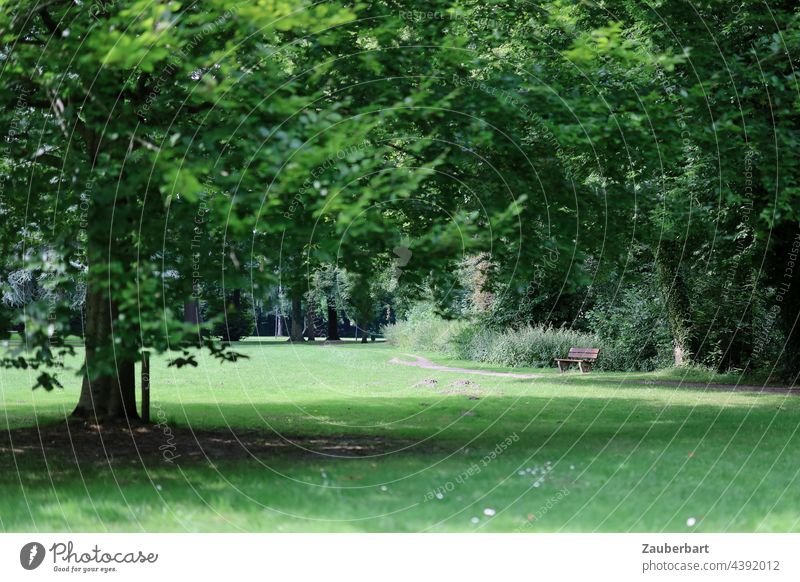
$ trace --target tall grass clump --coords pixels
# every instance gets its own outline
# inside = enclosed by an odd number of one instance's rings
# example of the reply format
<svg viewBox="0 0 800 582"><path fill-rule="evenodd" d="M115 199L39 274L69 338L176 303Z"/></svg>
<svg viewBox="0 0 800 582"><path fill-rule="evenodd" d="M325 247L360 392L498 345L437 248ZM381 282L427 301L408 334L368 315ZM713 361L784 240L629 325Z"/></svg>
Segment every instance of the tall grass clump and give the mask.
<svg viewBox="0 0 800 582"><path fill-rule="evenodd" d="M475 322L446 320L437 315L430 306L423 304L414 307L406 319L385 327L382 331L389 343L408 350L436 352L460 359L507 367L555 367L555 358L565 358L572 347L599 348L600 352L595 368L599 370L616 371L647 371L657 368L658 360L641 352L641 342L632 344L625 333L616 338L542 324L529 325L517 328L499 329L488 327Z"/></svg>
<svg viewBox="0 0 800 582"><path fill-rule="evenodd" d="M529 325L520 328L504 330L479 329L473 326L463 331L457 339L456 343L459 349L459 357L507 367L546 367L554 365L554 358L565 357L571 347L601 347L598 340L594 335L563 328L557 328L546 325Z"/></svg>
<svg viewBox="0 0 800 582"><path fill-rule="evenodd" d="M600 347L602 356L597 365L610 369L619 363L619 358L607 358L607 365L603 366L604 351L610 356L615 351L595 335L564 328L557 328L547 325L530 325L515 329L499 330L464 321L446 320L437 315L430 306L423 304L413 307L406 319L383 328L383 333L389 343L405 349L437 352L457 358L508 367L553 367L555 358L565 357L571 347Z"/></svg>
<svg viewBox="0 0 800 582"><path fill-rule="evenodd" d="M458 357L458 351L455 339L470 325L465 321L448 320L436 315L432 307L426 304L417 304L409 312L406 319L383 327L382 332L388 342L401 348L437 352Z"/></svg>

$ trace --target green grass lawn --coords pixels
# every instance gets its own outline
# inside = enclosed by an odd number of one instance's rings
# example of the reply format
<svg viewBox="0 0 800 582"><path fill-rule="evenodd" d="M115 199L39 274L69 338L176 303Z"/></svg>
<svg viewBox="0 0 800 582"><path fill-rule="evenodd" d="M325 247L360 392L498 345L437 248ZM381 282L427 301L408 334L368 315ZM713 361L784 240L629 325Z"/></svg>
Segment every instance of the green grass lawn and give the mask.
<svg viewBox="0 0 800 582"><path fill-rule="evenodd" d="M556 373L548 369L536 380L475 376L388 364L400 351L384 344L300 345L246 342L238 347L251 357L232 365L201 358L199 368L176 370L157 358L152 364L153 415L166 431L220 429L277 433L287 438L315 436L322 442L378 437L385 443L382 449L356 459L286 448L271 454L218 454L209 459L143 462L134 456L80 464L61 447L44 456L4 448L0 454L0 531L20 531L795 531L800 530L800 397L645 385L648 379L681 379L681 371L648 375ZM58 422L77 399L78 379L66 370L60 377L67 388L50 393L30 390L33 372L0 369L0 428L13 429ZM451 366L466 363L420 354ZM66 364L74 370L79 356Z"/></svg>

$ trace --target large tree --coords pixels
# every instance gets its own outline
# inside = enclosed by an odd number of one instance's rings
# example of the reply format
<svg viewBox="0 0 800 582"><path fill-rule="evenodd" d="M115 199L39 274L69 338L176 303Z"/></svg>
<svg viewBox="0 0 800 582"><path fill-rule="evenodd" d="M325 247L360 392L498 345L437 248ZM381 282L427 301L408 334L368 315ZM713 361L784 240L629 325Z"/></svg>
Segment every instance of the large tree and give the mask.
<svg viewBox="0 0 800 582"><path fill-rule="evenodd" d="M71 2L23 2L4 6L1 14L3 126L16 129L2 155L4 195L1 242L8 257L21 244L16 260L22 268L33 269L46 260L65 276L86 269L87 285L84 334L86 346L82 391L74 414L99 419L136 418L134 366L144 348L156 351L180 350L175 365L194 364L193 345L205 345L216 357L236 358L196 331L198 326L184 324L180 306L207 280L229 290L255 284L247 257L237 256L240 241L250 242L255 222L251 219L264 194L252 186L274 177L280 170L281 153L315 120L293 114L307 104L296 100L288 48L282 53L269 49L353 19L353 13L335 4L304 6L294 2L236 3L213 1L190 5L150 0L81 7ZM6 365L42 367L54 361L53 351L65 350L27 313L28 344L35 352L6 356ZM53 376L43 370L38 383L52 388ZM46 246L56 252L47 256L29 252ZM265 139L281 123L285 131ZM259 159L258 167L248 172L252 159ZM52 317L50 325L63 326L63 321Z"/></svg>

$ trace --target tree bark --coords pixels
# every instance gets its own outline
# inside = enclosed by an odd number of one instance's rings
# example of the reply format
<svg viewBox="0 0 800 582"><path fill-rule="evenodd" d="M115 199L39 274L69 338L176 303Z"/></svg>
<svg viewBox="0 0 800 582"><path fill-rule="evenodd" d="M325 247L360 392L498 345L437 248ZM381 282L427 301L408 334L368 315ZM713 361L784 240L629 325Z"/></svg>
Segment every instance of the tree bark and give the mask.
<svg viewBox="0 0 800 582"><path fill-rule="evenodd" d="M312 301L308 300L306 308L306 338L310 341L315 341L316 337L314 321L315 317Z"/></svg>
<svg viewBox="0 0 800 582"><path fill-rule="evenodd" d="M114 339L112 331L113 320L116 315L116 309L113 303L102 289L89 284L86 296L85 356L82 385L78 403L72 413L73 417L88 419L97 423L109 420L135 420L139 418L136 408L135 391L135 362L128 358L117 358L112 356L114 348Z"/></svg>
<svg viewBox="0 0 800 582"><path fill-rule="evenodd" d="M656 269L673 341L674 362L677 367L693 362L696 357L696 340L692 320L691 308L687 285L680 271L680 263L681 251L678 243L670 241L663 241L656 257Z"/></svg>
<svg viewBox="0 0 800 582"><path fill-rule="evenodd" d="M367 343L368 341L368 337L369 333L367 330L367 325L369 324L363 323L360 327L362 332L361 343Z"/></svg>
<svg viewBox="0 0 800 582"><path fill-rule="evenodd" d="M800 268L796 267L800 253L800 224L788 222L778 225L772 235L775 241L770 262L770 281L776 290L775 302L770 309L775 312L776 322L784 333L785 344L781 346L779 360L776 365L778 375L786 382L795 383L800 379L800 310ZM771 324L766 321L758 324L762 329Z"/></svg>
<svg viewBox="0 0 800 582"><path fill-rule="evenodd" d="M199 301L194 300L184 302L184 322L188 323L199 324L200 322L200 308Z"/></svg>
<svg viewBox="0 0 800 582"><path fill-rule="evenodd" d="M737 258L736 270L733 275L731 284L726 291L723 300L730 319L729 324L732 329L732 334L719 362L718 371L725 372L731 368L742 369L751 359L755 337L753 331L754 322L753 317L753 308L749 301L752 296L752 289L755 285L753 273L751 269L749 254L745 254Z"/></svg>
<svg viewBox="0 0 800 582"><path fill-rule="evenodd" d="M242 336L240 327L237 322L241 316L242 300L241 289L234 289L227 295L223 294L223 306L225 317L221 332L222 341L227 342L235 342L240 340ZM249 329L248 333L253 331Z"/></svg>
<svg viewBox="0 0 800 582"><path fill-rule="evenodd" d="M116 368L117 372L116 378L113 377L109 387L108 408L107 416L110 418L131 419L139 419L136 407L136 389L135 362L131 360L118 361Z"/></svg>
<svg viewBox="0 0 800 582"><path fill-rule="evenodd" d="M331 299L327 299L327 334L326 341L341 341L338 330L338 317L335 300Z"/></svg>
<svg viewBox="0 0 800 582"><path fill-rule="evenodd" d="M97 422L103 419L107 412L107 400L111 379L108 375L98 375L93 368L98 348L107 343L110 332L110 318L109 305L99 290L89 288L86 293L85 309L86 310L84 336L85 346L85 358L83 368L83 376L81 392L77 406L72 412L72 416L91 419Z"/></svg>
<svg viewBox="0 0 800 582"><path fill-rule="evenodd" d="M300 295L292 296L292 316L289 341L294 342L304 342L303 333L302 301L302 300Z"/></svg>

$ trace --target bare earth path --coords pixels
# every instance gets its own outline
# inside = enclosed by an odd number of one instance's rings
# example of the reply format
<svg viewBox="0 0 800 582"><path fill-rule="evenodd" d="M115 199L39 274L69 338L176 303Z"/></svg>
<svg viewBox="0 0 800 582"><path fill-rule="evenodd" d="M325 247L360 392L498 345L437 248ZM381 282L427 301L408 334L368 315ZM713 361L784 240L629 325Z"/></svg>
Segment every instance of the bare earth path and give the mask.
<svg viewBox="0 0 800 582"><path fill-rule="evenodd" d="M782 386L766 386L735 384L724 384L693 382L689 382L670 380L651 380L622 380L622 383L630 384L633 383L645 385L650 385L696 389L741 392L750 392L782 394L800 395L800 389Z"/></svg>
<svg viewBox="0 0 800 582"><path fill-rule="evenodd" d="M545 377L539 374L524 374L504 372L498 372L445 366L437 364L425 358L411 354L403 354L414 359L414 361L407 361L396 358L392 358L388 363L417 367L434 370L486 376L505 377L520 379L537 379Z"/></svg>
<svg viewBox="0 0 800 582"><path fill-rule="evenodd" d="M710 390L753 392L783 394L800 395L800 389L780 386L765 386L734 384L723 384L692 382L686 382L671 380L626 380L598 380L598 382L613 383L635 384ZM465 374L523 379L541 379L547 376L539 374L525 374L505 372L499 372L446 366L435 363L423 357L411 354L403 354L413 359L413 361L402 360L398 358L392 358L388 363L417 367L439 371L454 372ZM562 378L569 382L569 376ZM551 375L550 380L558 378Z"/></svg>

